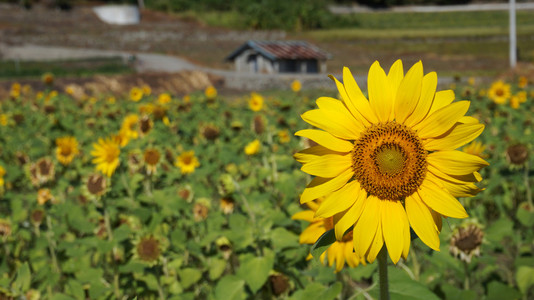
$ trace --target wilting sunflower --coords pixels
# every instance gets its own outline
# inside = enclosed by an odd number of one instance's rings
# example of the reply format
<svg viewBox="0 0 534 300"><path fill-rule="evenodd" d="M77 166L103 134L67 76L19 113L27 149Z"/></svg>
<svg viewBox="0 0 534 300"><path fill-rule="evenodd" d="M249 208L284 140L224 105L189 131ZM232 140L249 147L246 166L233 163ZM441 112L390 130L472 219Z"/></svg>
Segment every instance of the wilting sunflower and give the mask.
<svg viewBox="0 0 534 300"><path fill-rule="evenodd" d="M92 174L87 177L85 184L85 190L87 191L86 195L90 198L97 199L101 196L106 193L107 188L107 184L106 179L103 175L99 174Z"/></svg>
<svg viewBox="0 0 534 300"><path fill-rule="evenodd" d="M105 139L99 138L98 143L93 143L93 151L91 151L91 155L94 156L92 163L96 164L96 169L109 177L114 173L115 169L119 166L120 162L119 158L120 152L120 146L113 139L109 138Z"/></svg>
<svg viewBox="0 0 534 300"><path fill-rule="evenodd" d="M162 256L162 254L165 250L167 242L164 238L160 238L153 235L148 235L137 239L132 243L134 243L133 254L133 258L149 265L152 266L156 264Z"/></svg>
<svg viewBox="0 0 534 300"><path fill-rule="evenodd" d="M127 116L126 116L122 123L121 127L120 132L124 133L129 139L137 139L139 135L138 131L139 123L139 116L135 114L131 114Z"/></svg>
<svg viewBox="0 0 534 300"><path fill-rule="evenodd" d="M33 185L37 187L45 183L53 180L55 176L55 168L53 163L51 159L46 157L40 159L35 163L31 164L29 171L30 179Z"/></svg>
<svg viewBox="0 0 534 300"><path fill-rule="evenodd" d="M335 263L336 268L335 272L341 271L346 262L350 267L356 267L361 263L365 264L365 261L360 258L353 250L353 235L351 230L349 233L342 237L342 239L333 243L327 250L320 255L320 260L324 265L327 260L329 266L331 266ZM298 241L302 244L314 244L322 234L329 230L334 228L334 217L329 217L324 219L315 217L315 213L320 205L321 201L322 200L312 201L305 203L310 209L293 214L292 219L297 220L303 220L311 223L301 234Z"/></svg>
<svg viewBox="0 0 534 300"><path fill-rule="evenodd" d="M179 167L182 174L186 174L193 173L194 171L200 164L193 150L189 151L186 151L180 154L177 158L176 163L175 161L175 166Z"/></svg>
<svg viewBox="0 0 534 300"><path fill-rule="evenodd" d="M78 143L75 137L66 136L68 137L64 137L58 138L56 140L57 149L56 147L56 156L59 162L64 165L67 165L71 163L75 156L79 154Z"/></svg>
<svg viewBox="0 0 534 300"><path fill-rule="evenodd" d="M260 94L252 92L250 98L248 102L249 107L251 110L256 112L262 110L264 101L262 96Z"/></svg>
<svg viewBox="0 0 534 300"><path fill-rule="evenodd" d="M465 263L470 263L473 256L480 256L480 247L483 241L484 234L480 226L476 223L468 223L455 229L452 236L449 249L452 254L457 257L461 260L467 262Z"/></svg>
<svg viewBox="0 0 534 300"><path fill-rule="evenodd" d="M502 104L506 103L511 96L510 87L510 85L505 83L501 80L500 80L493 82L488 92L488 97L498 104Z"/></svg>
<svg viewBox="0 0 534 300"><path fill-rule="evenodd" d="M467 213L456 197L475 196L480 190L474 183L482 180L477 170L489 164L479 157L455 150L477 137L483 130L484 126L476 118L464 116L470 106L468 101L453 102L455 97L453 91L449 90L436 92L437 80L436 72L432 72L424 76L422 62L417 62L404 76L402 63L399 59L393 65L387 75L377 61L371 66L368 78L368 88L369 100L364 96L348 68L343 69L343 84L333 77L343 101L323 96L317 100L318 109L305 112L301 117L307 122L323 130L307 129L295 133L319 144L295 154L295 158L303 164L302 170L315 177L301 195L301 203L307 203L320 197L326 196L314 215L318 218L334 217L336 240L342 240L344 232L353 225L355 254L372 263L385 243L393 263L397 263L401 256L407 257L410 244L410 226L424 243L433 249L439 250L439 236L442 216L461 218L467 217Z"/></svg>
<svg viewBox="0 0 534 300"><path fill-rule="evenodd" d="M151 175L152 174L156 173L157 165L160 160L161 155L159 151L158 150L154 148L150 148L145 150L143 158L144 158L144 162L146 167L147 174Z"/></svg>
<svg viewBox="0 0 534 300"><path fill-rule="evenodd" d="M54 198L49 188L42 188L38 190L37 195L37 201L39 205L44 205L46 202L51 201L54 199Z"/></svg>

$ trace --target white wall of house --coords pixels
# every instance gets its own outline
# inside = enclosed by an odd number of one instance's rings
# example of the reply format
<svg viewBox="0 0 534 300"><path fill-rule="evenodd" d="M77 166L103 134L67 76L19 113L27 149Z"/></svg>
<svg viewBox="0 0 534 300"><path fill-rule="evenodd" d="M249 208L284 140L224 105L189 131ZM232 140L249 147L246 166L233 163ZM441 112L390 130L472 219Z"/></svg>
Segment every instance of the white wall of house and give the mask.
<svg viewBox="0 0 534 300"><path fill-rule="evenodd" d="M271 74L276 73L275 65L272 61L263 56L252 49L244 50L240 55L235 58L235 67L237 72L256 73Z"/></svg>

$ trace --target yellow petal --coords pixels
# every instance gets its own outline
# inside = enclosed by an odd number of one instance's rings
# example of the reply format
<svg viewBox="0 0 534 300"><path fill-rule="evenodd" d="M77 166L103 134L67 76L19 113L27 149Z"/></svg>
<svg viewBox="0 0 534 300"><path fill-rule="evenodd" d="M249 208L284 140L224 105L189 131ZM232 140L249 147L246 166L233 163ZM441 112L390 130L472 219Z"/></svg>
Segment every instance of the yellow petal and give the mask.
<svg viewBox="0 0 534 300"><path fill-rule="evenodd" d="M308 111L301 115L301 118L308 123L316 127L324 130L339 138L347 140L354 140L358 138L360 134L359 126L352 115L348 116L342 112L338 111L321 109L316 109Z"/></svg>
<svg viewBox="0 0 534 300"><path fill-rule="evenodd" d="M368 101L357 84L351 72L348 68L344 67L343 72L343 84L349 99L344 99L347 106L351 111L355 115L361 115L364 119L368 121L365 125L367 126L371 123L375 123L379 121L378 120L370 105Z"/></svg>
<svg viewBox="0 0 534 300"><path fill-rule="evenodd" d="M302 166L301 170L311 175L316 176L327 178L332 178L337 176L351 167L352 159L350 154L344 155L326 154L328 155L319 156L307 163Z"/></svg>
<svg viewBox="0 0 534 300"><path fill-rule="evenodd" d="M479 120L477 118L470 116L464 116L458 120L458 122L466 124L473 123L479 123Z"/></svg>
<svg viewBox="0 0 534 300"><path fill-rule="evenodd" d="M421 61L413 65L402 80L396 96L395 105L395 116L398 123L404 123L407 117L411 115L415 109L419 101L421 94L423 74L423 67Z"/></svg>
<svg viewBox="0 0 534 300"><path fill-rule="evenodd" d="M440 233L442 228L442 215L438 213L432 209L431 208L431 213L434 221L435 227L438 233Z"/></svg>
<svg viewBox="0 0 534 300"><path fill-rule="evenodd" d="M336 250L336 272L337 272L341 271L345 263L345 257L344 252L345 248L342 243L337 242L338 246Z"/></svg>
<svg viewBox="0 0 534 300"><path fill-rule="evenodd" d="M336 191L327 196L325 200L321 204L316 212L315 216L319 218L325 218L333 216L335 214L345 210L352 206L358 198L361 192L360 184L355 180L348 183Z"/></svg>
<svg viewBox="0 0 534 300"><path fill-rule="evenodd" d="M453 128L438 138L433 139L429 139L423 140L423 145L426 150L434 151L435 150L453 150L466 144L470 142L480 135L484 129L484 124L472 123L463 124L458 122Z"/></svg>
<svg viewBox="0 0 534 300"><path fill-rule="evenodd" d="M382 248L384 244L384 240L382 226L381 222L378 222L378 227L368 252L367 259L370 263L374 262L378 254Z"/></svg>
<svg viewBox="0 0 534 300"><path fill-rule="evenodd" d="M351 240L350 242L346 242L342 243L344 250L344 255L346 259L347 263L350 267L355 267L359 265L359 260L358 258L353 251L353 246Z"/></svg>
<svg viewBox="0 0 534 300"><path fill-rule="evenodd" d="M380 216L379 211L380 200L376 197L371 195L366 199L363 210L362 214L356 223L353 230L353 243L355 251L359 257L364 257L368 250L377 230Z"/></svg>
<svg viewBox="0 0 534 300"><path fill-rule="evenodd" d="M475 172L470 174L462 175L452 175L446 174L441 171L434 166L429 164L427 166L428 171L433 174L433 175L458 184L465 184L477 182L480 182L482 178L481 178L479 173Z"/></svg>
<svg viewBox="0 0 534 300"><path fill-rule="evenodd" d="M325 232L324 227L321 226L322 221L318 223L313 223L303 230L299 237L299 243L302 244L314 244L323 233Z"/></svg>
<svg viewBox="0 0 534 300"><path fill-rule="evenodd" d="M311 181L303 192L300 198L300 203L302 204L307 203L318 198L326 195L341 188L353 175L353 170L350 168L340 174L340 175L333 178L328 178L316 177Z"/></svg>
<svg viewBox="0 0 534 300"><path fill-rule="evenodd" d="M379 65L378 61L375 61L370 68L368 76L368 90L370 106L376 114L380 122L385 122L389 121L393 104L394 99L391 98L391 94L390 88L388 85L387 77L383 69Z"/></svg>
<svg viewBox="0 0 534 300"><path fill-rule="evenodd" d="M294 214L291 218L291 219L296 220L303 220L307 221L311 223L314 219L314 212L311 210L304 210L306 211L301 211Z"/></svg>
<svg viewBox="0 0 534 300"><path fill-rule="evenodd" d="M393 262L396 264L399 260L403 251L404 239L404 234L405 218L402 217L405 213L404 209L400 201L381 200L381 220L384 239L387 247L388 252Z"/></svg>
<svg viewBox="0 0 534 300"><path fill-rule="evenodd" d="M412 128L418 131L418 136L423 139L428 138L433 138L438 136L446 132L451 129L460 118L464 116L467 111L469 107L470 101L460 101L455 103L454 103L440 109L430 115L421 122Z"/></svg>
<svg viewBox="0 0 534 300"><path fill-rule="evenodd" d="M350 119L351 124L348 126L353 126L357 127L358 131L362 131L365 127L361 120L354 117L342 101L329 97L319 97L316 101L317 106L318 105L319 109L324 110L328 112L331 111L336 114L341 114L346 117L347 123Z"/></svg>
<svg viewBox="0 0 534 300"><path fill-rule="evenodd" d="M359 193L355 202L340 219L336 222L335 227L335 234L337 240L341 240L344 234L350 227L356 223L362 214L365 202L366 202L367 194L362 188Z"/></svg>
<svg viewBox="0 0 534 300"><path fill-rule="evenodd" d="M427 162L442 172L451 175L461 175L470 174L476 171L485 166L489 165L486 161L476 155L472 155L461 151L453 150L447 150L445 151L439 151L431 153L427 156Z"/></svg>
<svg viewBox="0 0 534 300"><path fill-rule="evenodd" d="M398 60L394 62L389 71L387 75L388 84L391 88L392 94L392 99L395 99L398 92L399 87L404 77L404 73L402 61L399 58Z"/></svg>
<svg viewBox="0 0 534 300"><path fill-rule="evenodd" d="M294 158L299 162L303 164L305 164L311 161L320 156L328 154L343 154L341 153L335 152L324 147L319 145L317 145L300 151L295 154L294 153Z"/></svg>
<svg viewBox="0 0 534 300"><path fill-rule="evenodd" d="M422 120L427 116L434 99L436 93L437 81L437 75L434 71L430 73L425 75L422 81L421 95L416 107L413 113L406 119L405 124L411 128Z"/></svg>
<svg viewBox="0 0 534 300"><path fill-rule="evenodd" d="M352 143L338 138L325 131L320 130L308 129L304 129L306 130L301 130L295 133L296 136L300 136L305 137L313 141L326 148L330 149L334 151L343 152L350 152L354 147Z"/></svg>
<svg viewBox="0 0 534 300"><path fill-rule="evenodd" d="M435 93L434 102L433 100L432 105L428 113L428 115L430 115L434 112L452 103L452 102L455 98L455 93L451 90L445 90L443 91L439 91Z"/></svg>
<svg viewBox="0 0 534 300"><path fill-rule="evenodd" d="M419 195L425 204L437 212L445 216L457 218L464 218L468 217L468 216L464 208L457 199L452 196L452 195L436 184L426 178L423 183L420 187L418 191Z"/></svg>
<svg viewBox="0 0 534 300"><path fill-rule="evenodd" d="M354 102L348 94L348 92L343 84L333 76L329 75L330 78L335 82L342 99L345 104L353 116L359 121L366 127L370 125L370 122L360 112L362 109L358 110L354 103ZM362 95L364 98L365 103L362 104L364 105L366 104L370 111L370 107L368 102L366 98ZM345 66L344 70L349 68L347 68Z"/></svg>
<svg viewBox="0 0 534 300"><path fill-rule="evenodd" d="M422 241L431 248L439 252L440 242L438 234L436 230L434 220L431 213L431 209L421 200L417 192L406 198L405 203L407 216L411 226L414 231Z"/></svg>
<svg viewBox="0 0 534 300"><path fill-rule="evenodd" d="M429 171L426 176L432 181L436 183L447 190L452 196L457 197L472 197L478 194L483 189L478 188L475 184L471 183L456 183L436 176Z"/></svg>
<svg viewBox="0 0 534 300"><path fill-rule="evenodd" d="M404 228L404 235L403 233L404 238L404 242L403 246L402 257L405 259L407 259L409 253L411 241L411 235L409 223L408 219L406 214L404 214L403 217L405 220L403 230Z"/></svg>

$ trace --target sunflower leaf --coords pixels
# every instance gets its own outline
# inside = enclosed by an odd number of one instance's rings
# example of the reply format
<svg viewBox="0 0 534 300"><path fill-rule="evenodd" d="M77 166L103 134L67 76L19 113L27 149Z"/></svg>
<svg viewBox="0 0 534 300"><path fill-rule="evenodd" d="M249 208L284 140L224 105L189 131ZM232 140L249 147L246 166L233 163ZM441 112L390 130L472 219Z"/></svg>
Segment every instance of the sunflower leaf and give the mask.
<svg viewBox="0 0 534 300"><path fill-rule="evenodd" d="M330 229L320 236L319 238L312 247L311 249L311 253L313 257L317 257L318 258L323 252L327 250L330 245L336 241L334 229Z"/></svg>

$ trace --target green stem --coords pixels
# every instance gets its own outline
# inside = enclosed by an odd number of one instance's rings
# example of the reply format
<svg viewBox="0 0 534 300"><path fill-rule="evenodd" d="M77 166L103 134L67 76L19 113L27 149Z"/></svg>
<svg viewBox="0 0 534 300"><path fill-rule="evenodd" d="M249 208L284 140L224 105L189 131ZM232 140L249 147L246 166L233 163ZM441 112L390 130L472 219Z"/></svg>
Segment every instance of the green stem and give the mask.
<svg viewBox="0 0 534 300"><path fill-rule="evenodd" d="M467 262L463 261L465 275L464 286L464 290L469 290L470 288L470 274L469 267Z"/></svg>
<svg viewBox="0 0 534 300"><path fill-rule="evenodd" d="M533 200L532 197L532 193L530 188L529 179L529 165L528 161L525 165L524 170L524 182L526 190L526 197L529 205L529 209L530 209L534 208Z"/></svg>
<svg viewBox="0 0 534 300"><path fill-rule="evenodd" d="M56 273L60 273L60 269L58 264L56 255L54 242L52 238L53 233L52 231L52 227L51 218L48 216L46 217L47 221L48 231L46 235L48 243L49 251L51 256L52 262L52 264Z"/></svg>
<svg viewBox="0 0 534 300"><path fill-rule="evenodd" d="M385 246L384 246L379 253L377 259L378 260L379 274L380 297L380 300L389 300L388 274L387 273L387 250Z"/></svg>

